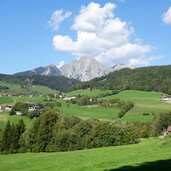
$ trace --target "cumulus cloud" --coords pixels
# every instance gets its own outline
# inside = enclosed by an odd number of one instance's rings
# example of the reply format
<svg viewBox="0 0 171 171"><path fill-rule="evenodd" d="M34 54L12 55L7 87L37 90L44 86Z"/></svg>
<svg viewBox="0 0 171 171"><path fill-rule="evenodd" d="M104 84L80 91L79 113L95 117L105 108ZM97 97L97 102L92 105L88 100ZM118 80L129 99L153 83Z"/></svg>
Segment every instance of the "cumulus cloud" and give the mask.
<svg viewBox="0 0 171 171"><path fill-rule="evenodd" d="M65 62L64 61L60 61L57 65L57 68L59 68L63 66L64 64L65 66Z"/></svg>
<svg viewBox="0 0 171 171"><path fill-rule="evenodd" d="M57 31L59 28L60 23L64 21L65 19L69 18L72 14L73 13L69 11L65 12L64 13L63 9L59 9L61 10L56 10L52 15L48 23L49 27L53 29L55 31Z"/></svg>
<svg viewBox="0 0 171 171"><path fill-rule="evenodd" d="M58 35L54 36L53 40L53 44L56 50L59 51L70 53L77 57L82 56L88 56L96 58L100 62L109 65L120 63L134 63L141 64L145 62L135 62L139 60L148 61L148 58L143 57L154 48L150 45L146 45L136 42L138 43L133 42L132 40L134 36L134 29L125 21L123 21L114 14L115 7L117 6L113 3L107 3L102 7L100 4L92 2L86 6L82 6L78 14L75 18L74 22L71 28L76 32L77 36L75 40L68 35Z"/></svg>
<svg viewBox="0 0 171 171"><path fill-rule="evenodd" d="M166 11L168 12L165 12L162 16L163 22L168 25L171 25L171 7Z"/></svg>

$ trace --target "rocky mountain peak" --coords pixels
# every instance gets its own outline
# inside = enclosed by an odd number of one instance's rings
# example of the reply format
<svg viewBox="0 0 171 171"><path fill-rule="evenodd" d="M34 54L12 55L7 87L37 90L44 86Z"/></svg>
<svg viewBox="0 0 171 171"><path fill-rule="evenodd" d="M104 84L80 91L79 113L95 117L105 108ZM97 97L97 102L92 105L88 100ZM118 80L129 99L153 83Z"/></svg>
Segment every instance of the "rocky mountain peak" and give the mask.
<svg viewBox="0 0 171 171"><path fill-rule="evenodd" d="M97 61L96 59L89 57L79 57L74 60L69 64L67 64L59 68L61 72L65 77L72 78L82 81L88 81L96 77L100 77L105 75L109 73L110 71L110 69Z"/></svg>

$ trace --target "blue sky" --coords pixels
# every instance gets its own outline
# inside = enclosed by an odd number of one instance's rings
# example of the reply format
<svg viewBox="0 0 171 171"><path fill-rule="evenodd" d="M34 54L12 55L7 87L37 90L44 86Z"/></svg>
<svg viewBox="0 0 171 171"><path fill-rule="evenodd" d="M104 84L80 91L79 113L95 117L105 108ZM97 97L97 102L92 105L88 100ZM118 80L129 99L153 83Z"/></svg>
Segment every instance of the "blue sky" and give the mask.
<svg viewBox="0 0 171 171"><path fill-rule="evenodd" d="M171 29L170 16L168 16L168 21L163 21L163 14L166 13L171 5L171 0L145 0L141 1L133 0L110 0L106 1L74 0L71 2L67 0L11 0L0 0L0 73L12 74L13 73L23 71L37 67L52 64L57 64L63 61L67 63L73 60L75 56L88 55L97 59L107 65L113 65L119 63L128 63L142 66L145 65L156 65L171 64L171 53L170 49L171 41ZM88 23L91 16L87 16L93 11L91 10L99 11L99 13L104 12L104 15L109 15L102 22L103 24L99 26L98 30L90 30L86 24L95 24L92 26L96 26L96 21L89 21L92 23ZM63 10L60 17L70 12L70 15L62 21L58 23L59 28L55 30L53 26L49 24L52 19L52 14L61 9ZM106 38L106 35L102 36L105 24L110 22L113 23L120 24L117 34L112 32L112 28L118 28L113 25L110 29L111 38ZM107 44L101 43L103 39L108 42ZM125 33L126 40L120 36ZM80 22L84 21L84 17L89 19L83 23ZM84 10L80 12L81 6L84 6ZM91 39L95 34L96 36L93 40ZM87 36L88 40L81 40L86 38ZM98 17L97 21L101 21ZM116 41L116 45L112 43ZM139 49L139 53L135 49ZM123 51L123 55L119 53ZM59 18L55 17L57 21Z"/></svg>

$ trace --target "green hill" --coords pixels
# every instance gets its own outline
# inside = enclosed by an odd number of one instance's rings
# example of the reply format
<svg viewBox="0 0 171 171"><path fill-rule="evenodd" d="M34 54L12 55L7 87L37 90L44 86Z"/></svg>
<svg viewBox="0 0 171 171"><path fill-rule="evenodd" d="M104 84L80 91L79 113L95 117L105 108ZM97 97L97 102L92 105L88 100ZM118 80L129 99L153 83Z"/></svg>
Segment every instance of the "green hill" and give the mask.
<svg viewBox="0 0 171 171"><path fill-rule="evenodd" d="M0 82L0 87L6 87L6 89L1 88L0 93L4 94L13 95L28 95L32 94L39 95L49 94L53 94L57 92L56 90L52 90L52 89L45 86L34 85L30 85L26 84L27 85L22 85L18 83L12 83Z"/></svg>
<svg viewBox="0 0 171 171"><path fill-rule="evenodd" d="M106 76L98 78L96 78L88 82L86 82L80 83L74 86L73 89L85 89L89 88L94 89L102 89L109 90L107 89L116 90L133 90L150 91L163 92L169 94L171 94L171 87L170 89L171 81L171 65L167 65L169 66L155 66L147 67L132 69L124 69L110 73Z"/></svg>
<svg viewBox="0 0 171 171"><path fill-rule="evenodd" d="M170 140L160 139L151 139L149 140L145 140L138 144L122 146L113 147L105 148L100 148L88 150L84 150L68 152L48 153L30 153L18 154L4 155L0 155L0 159L1 171L48 171L46 170L53 171L57 170L64 171L102 171L106 170L115 171L134 171L132 170L139 171L163 171L161 170L169 171L171 164L171 157L170 159L171 150L170 146L171 142Z"/></svg>
<svg viewBox="0 0 171 171"><path fill-rule="evenodd" d="M118 98L125 101L130 101L134 102L134 106L131 110L127 112L125 116L121 118L121 120L126 121L135 121L148 122L152 120L153 118L153 114L156 114L170 111L171 107L171 105L161 100L160 97L163 93L156 92L138 91L130 90L126 90L118 93L118 94L106 96L107 97L98 98L98 100L102 100L101 99L105 100L118 99ZM71 115L78 116L85 118L94 118L110 120L118 119L118 117L119 109L107 107L103 107L99 108L98 106L96 107L72 105L72 104L68 105L67 103L63 102L62 103L62 107L60 108L61 112L67 115ZM67 93L66 95L86 95L92 97L97 97L101 94L112 92L109 90L102 90L96 89L98 90L78 90Z"/></svg>
<svg viewBox="0 0 171 171"><path fill-rule="evenodd" d="M10 84L16 84L22 86L22 87L28 85L36 85L45 86L55 90L63 91L64 92L68 90L70 86L71 86L79 82L79 81L72 79L71 79L64 77L50 76L36 75L28 76L24 76L8 75L0 74L0 81L3 82Z"/></svg>

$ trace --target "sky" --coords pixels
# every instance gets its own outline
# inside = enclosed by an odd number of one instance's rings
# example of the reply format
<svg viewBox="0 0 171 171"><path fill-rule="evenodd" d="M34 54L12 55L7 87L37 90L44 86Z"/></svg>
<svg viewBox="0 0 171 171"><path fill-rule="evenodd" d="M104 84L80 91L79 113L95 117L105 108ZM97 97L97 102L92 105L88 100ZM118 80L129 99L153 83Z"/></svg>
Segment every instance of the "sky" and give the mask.
<svg viewBox="0 0 171 171"><path fill-rule="evenodd" d="M145 0L141 1L133 0L93 0L74 0L70 1L66 0L0 0L0 73L11 74L35 68L41 66L46 66L53 63L59 67L70 62L74 59L84 56L89 56L108 66L112 66L116 64L130 64L138 67L142 66L159 65L167 65L171 64L171 0Z"/></svg>

